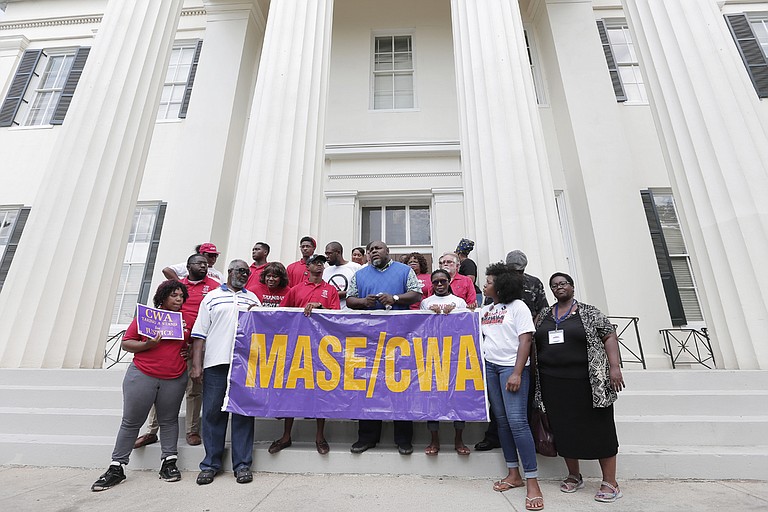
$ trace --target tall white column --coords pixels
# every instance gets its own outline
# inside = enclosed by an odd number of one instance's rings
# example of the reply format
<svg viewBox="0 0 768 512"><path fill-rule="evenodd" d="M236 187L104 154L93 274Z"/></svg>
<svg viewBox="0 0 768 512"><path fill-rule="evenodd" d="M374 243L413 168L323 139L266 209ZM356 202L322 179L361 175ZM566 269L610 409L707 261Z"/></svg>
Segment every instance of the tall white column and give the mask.
<svg viewBox="0 0 768 512"><path fill-rule="evenodd" d="M289 262L297 256L299 239L304 235L317 236L320 221L319 216L321 200L320 183L324 151L324 126L326 111L333 0L317 0L308 2L288 0L271 0L265 35L236 195L227 253L228 257L250 254L250 248L255 241L262 240L273 246L269 259Z"/></svg>
<svg viewBox="0 0 768 512"><path fill-rule="evenodd" d="M176 159L176 174L186 178L181 187L166 194L168 204L164 225L163 240L157 252L158 269L173 261L184 261L191 252L191 242L201 243L209 240L224 250L227 245L238 173L248 119L248 114L265 27L266 9L263 13L257 0L205 0L206 22L202 48L187 116L183 123L183 132ZM203 208L189 208L190 201L191 192L196 192L207 199ZM216 265L219 270L226 271L229 256L242 257L251 253L231 255L223 254ZM160 272L155 272L156 280L164 279Z"/></svg>
<svg viewBox="0 0 768 512"><path fill-rule="evenodd" d="M43 184L32 205L32 210L0 297L0 367L92 368L100 366L120 269L151 137L166 68L183 0L139 0L128 2L112 0L108 4L91 52L64 123L48 163Z"/></svg>
<svg viewBox="0 0 768 512"><path fill-rule="evenodd" d="M530 271L535 274L566 266L555 210L552 182L544 144L544 136L537 108L536 98L525 45L522 21L517 1L487 0L451 0L460 120L463 181L466 195L465 207L468 233L475 239L478 263L497 261L512 249L519 248L528 254Z"/></svg>
<svg viewBox="0 0 768 512"><path fill-rule="evenodd" d="M768 279L763 268L768 250L768 120L759 114L764 111L750 82L722 15L713 0L692 0L681 2L658 0L622 0L636 41L651 96L655 119L660 130L674 190L693 252L693 263L703 300L706 320L721 354L718 362L728 368L768 369Z"/></svg>

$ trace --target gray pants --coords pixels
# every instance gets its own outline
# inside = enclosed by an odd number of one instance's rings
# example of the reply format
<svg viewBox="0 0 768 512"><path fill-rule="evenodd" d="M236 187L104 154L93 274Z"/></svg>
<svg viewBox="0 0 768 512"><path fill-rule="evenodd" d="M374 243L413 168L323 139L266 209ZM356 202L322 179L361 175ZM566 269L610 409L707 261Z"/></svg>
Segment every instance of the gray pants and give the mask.
<svg viewBox="0 0 768 512"><path fill-rule="evenodd" d="M177 454L178 430L178 415L188 380L186 371L177 379L160 379L148 376L143 373L131 362L123 381L123 414L111 460L127 465L135 442L153 404L156 408L160 430L161 458Z"/></svg>
<svg viewBox="0 0 768 512"><path fill-rule="evenodd" d="M186 389L186 412L185 416L186 434L194 433L200 435L200 418L202 403L202 383L196 384L190 377ZM147 432L151 434L157 434L159 426L154 405L150 412L149 419L149 423ZM187 362L188 372L191 368L191 358Z"/></svg>

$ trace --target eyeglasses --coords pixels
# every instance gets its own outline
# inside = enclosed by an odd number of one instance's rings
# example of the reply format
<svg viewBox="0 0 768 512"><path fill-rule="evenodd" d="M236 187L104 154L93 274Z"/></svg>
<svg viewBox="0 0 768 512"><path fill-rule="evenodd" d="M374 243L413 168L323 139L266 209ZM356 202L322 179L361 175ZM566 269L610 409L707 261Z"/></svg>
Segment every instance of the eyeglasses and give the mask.
<svg viewBox="0 0 768 512"><path fill-rule="evenodd" d="M233 269L229 269L230 272L236 272L242 275L250 275L250 270L246 268L237 268Z"/></svg>
<svg viewBox="0 0 768 512"><path fill-rule="evenodd" d="M571 284L566 281L561 282L550 284L550 288L553 290L560 288L564 288L569 285Z"/></svg>
<svg viewBox="0 0 768 512"><path fill-rule="evenodd" d="M439 280L435 280L431 281L433 285L440 285L447 284L448 282L448 280L444 279L437 279Z"/></svg>

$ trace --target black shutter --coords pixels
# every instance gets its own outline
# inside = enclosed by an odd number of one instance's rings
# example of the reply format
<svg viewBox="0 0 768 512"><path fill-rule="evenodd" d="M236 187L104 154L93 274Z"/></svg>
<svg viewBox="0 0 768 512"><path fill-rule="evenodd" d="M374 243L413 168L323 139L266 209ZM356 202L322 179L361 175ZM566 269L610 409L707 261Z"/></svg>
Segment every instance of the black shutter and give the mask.
<svg viewBox="0 0 768 512"><path fill-rule="evenodd" d="M8 127L12 126L30 81L37 66L42 50L27 50L22 57L18 68L12 81L6 97L0 110L0 127Z"/></svg>
<svg viewBox="0 0 768 512"><path fill-rule="evenodd" d="M184 95L178 117L181 118L186 118L194 81L198 64L203 41L198 39L195 52L189 73Z"/></svg>
<svg viewBox="0 0 768 512"><path fill-rule="evenodd" d="M18 246L19 241L30 212L30 207L22 207L19 211L5 251L0 262L0 290L1 290L7 277L10 266Z"/></svg>
<svg viewBox="0 0 768 512"><path fill-rule="evenodd" d="M732 14L730 15L724 15L731 33L739 49L740 54L759 98L768 98L768 61L751 27L747 16L743 14Z"/></svg>
<svg viewBox="0 0 768 512"><path fill-rule="evenodd" d="M158 248L160 240L166 207L166 203L161 203L158 207L157 215L152 237L150 244L141 285L139 291L138 304L147 304L151 290L152 277L154 270Z"/></svg>
<svg viewBox="0 0 768 512"><path fill-rule="evenodd" d="M87 59L91 47L79 47L76 53L73 64L71 68L57 105L50 122L51 125L59 125L63 124L64 119L73 97Z"/></svg>
<svg viewBox="0 0 768 512"><path fill-rule="evenodd" d="M597 20L596 22L606 60L608 67L615 95L618 102L624 102L628 100L624 91L619 72L608 37L606 28L603 20Z"/></svg>
<svg viewBox="0 0 768 512"><path fill-rule="evenodd" d="M673 326L680 326L687 324L682 302L672 267L671 261L654 201L652 191L646 190L640 192L651 236L655 254L670 315Z"/></svg>

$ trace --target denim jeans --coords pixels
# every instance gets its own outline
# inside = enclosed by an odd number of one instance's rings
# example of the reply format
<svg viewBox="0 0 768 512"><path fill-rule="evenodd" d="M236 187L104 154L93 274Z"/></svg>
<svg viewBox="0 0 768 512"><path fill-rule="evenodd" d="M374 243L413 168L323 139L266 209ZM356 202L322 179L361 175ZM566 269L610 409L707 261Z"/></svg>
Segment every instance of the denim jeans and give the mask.
<svg viewBox="0 0 768 512"><path fill-rule="evenodd" d="M229 413L221 411L226 390L229 365L224 364L206 368L203 372L202 437L205 450L205 457L199 466L201 470L211 469L217 472L221 470ZM254 418L232 413L232 426L231 445L233 470L251 466L253 458L254 430Z"/></svg>
<svg viewBox="0 0 768 512"><path fill-rule="evenodd" d="M527 413L527 405L530 381L529 368L525 367L521 377L521 384L518 391L512 392L506 390L506 384L515 367L510 366L502 366L486 361L486 376L488 395L492 412L498 424L499 439L508 468L514 468L519 467L518 452L522 463L525 478L537 478L537 462L534 442L528 422Z"/></svg>

